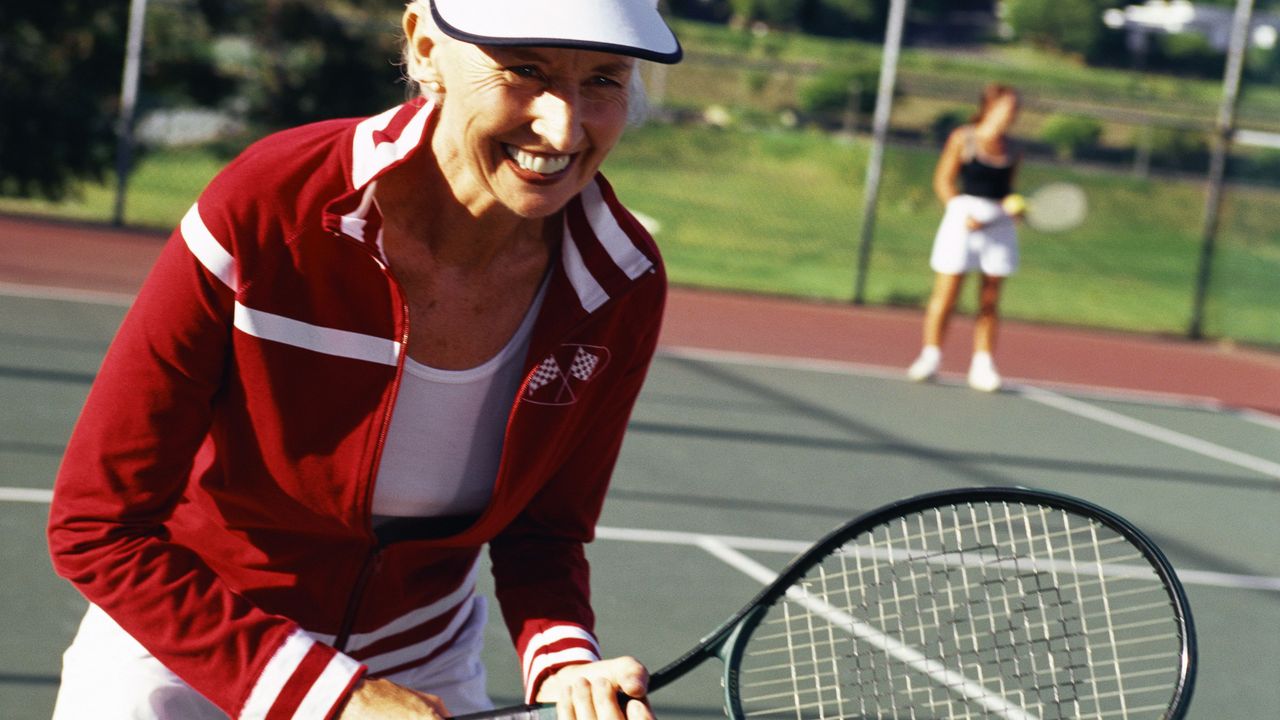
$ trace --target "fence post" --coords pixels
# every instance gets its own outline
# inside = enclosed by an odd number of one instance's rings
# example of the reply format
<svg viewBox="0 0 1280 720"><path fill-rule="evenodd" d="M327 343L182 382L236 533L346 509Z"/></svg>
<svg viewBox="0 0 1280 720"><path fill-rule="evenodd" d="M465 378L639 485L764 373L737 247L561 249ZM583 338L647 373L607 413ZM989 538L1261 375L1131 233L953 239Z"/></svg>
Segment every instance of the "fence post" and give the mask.
<svg viewBox="0 0 1280 720"><path fill-rule="evenodd" d="M122 73L122 85L119 117L117 123L116 171L117 181L112 223L120 227L124 222L124 211L127 183L132 164L134 115L136 109L147 0L131 0L125 60Z"/></svg>
<svg viewBox="0 0 1280 720"><path fill-rule="evenodd" d="M1249 39L1253 0L1237 0L1232 27L1223 84L1223 93L1214 133L1208 180L1200 254L1191 319L1187 335L1193 339L1201 339L1203 335L1203 319L1222 202L1226 164L1235 123L1235 114L1243 66L1244 55Z"/></svg>
<svg viewBox="0 0 1280 720"><path fill-rule="evenodd" d="M908 0L891 0L887 25L875 108L873 118L873 137L867 169L862 219L853 300L854 305L864 304L865 280L869 261L884 151L892 106L896 72L906 9Z"/></svg>

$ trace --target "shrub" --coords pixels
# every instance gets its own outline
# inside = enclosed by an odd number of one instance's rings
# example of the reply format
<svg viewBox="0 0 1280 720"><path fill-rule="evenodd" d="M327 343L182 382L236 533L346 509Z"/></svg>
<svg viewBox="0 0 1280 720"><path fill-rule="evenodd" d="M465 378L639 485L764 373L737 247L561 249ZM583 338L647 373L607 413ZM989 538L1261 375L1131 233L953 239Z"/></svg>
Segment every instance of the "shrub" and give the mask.
<svg viewBox="0 0 1280 720"><path fill-rule="evenodd" d="M1037 44L1070 53L1087 54L1100 40L1104 34L1105 28L1102 22L1102 12L1106 4L1101 0L1004 0L1004 18L1017 36Z"/></svg>
<svg viewBox="0 0 1280 720"><path fill-rule="evenodd" d="M1041 139L1053 147L1060 158L1065 159L1076 158L1082 151L1097 146L1103 130L1102 124L1095 119L1077 116L1056 114L1049 117L1043 125L1040 134Z"/></svg>
<svg viewBox="0 0 1280 720"><path fill-rule="evenodd" d="M850 106L851 92L857 91L856 106L859 113L871 112L874 108L878 82L878 71L871 68L828 70L820 73L802 87L799 93L800 109L807 114L819 116L833 116L842 113Z"/></svg>
<svg viewBox="0 0 1280 720"><path fill-rule="evenodd" d="M1178 169L1197 169L1203 166L1206 160L1209 148L1208 139L1204 133L1187 129L1162 127L1151 130L1151 157L1153 162L1168 167Z"/></svg>
<svg viewBox="0 0 1280 720"><path fill-rule="evenodd" d="M971 113L965 110L953 108L939 112L931 122L929 136L936 145L944 145L954 129L968 122Z"/></svg>

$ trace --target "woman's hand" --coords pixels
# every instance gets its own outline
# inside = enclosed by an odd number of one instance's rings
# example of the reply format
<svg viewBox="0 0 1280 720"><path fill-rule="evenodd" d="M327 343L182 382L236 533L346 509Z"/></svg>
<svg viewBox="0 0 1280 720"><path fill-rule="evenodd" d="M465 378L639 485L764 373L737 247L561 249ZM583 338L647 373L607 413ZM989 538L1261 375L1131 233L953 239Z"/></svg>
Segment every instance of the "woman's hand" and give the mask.
<svg viewBox="0 0 1280 720"><path fill-rule="evenodd" d="M966 216L965 221L965 225L969 230L974 231L981 229L986 225L972 216Z"/></svg>
<svg viewBox="0 0 1280 720"><path fill-rule="evenodd" d="M559 720L655 720L645 699L648 682L648 670L632 657L620 657L592 663L571 665L563 667L543 681L537 696L537 702L556 702ZM624 709L620 707L618 697L620 693L631 698Z"/></svg>
<svg viewBox="0 0 1280 720"><path fill-rule="evenodd" d="M406 718L421 718L425 720L442 720L450 716L443 702L436 696L417 692L383 679L362 679L356 686L352 694L338 716L338 720L386 720Z"/></svg>

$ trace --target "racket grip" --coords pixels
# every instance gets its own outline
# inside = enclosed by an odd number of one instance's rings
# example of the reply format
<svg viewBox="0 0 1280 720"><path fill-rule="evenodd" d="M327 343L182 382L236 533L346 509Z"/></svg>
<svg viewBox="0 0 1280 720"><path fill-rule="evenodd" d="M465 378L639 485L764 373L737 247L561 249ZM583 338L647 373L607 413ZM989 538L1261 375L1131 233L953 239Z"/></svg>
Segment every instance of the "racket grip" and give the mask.
<svg viewBox="0 0 1280 720"><path fill-rule="evenodd" d="M556 720L557 713L555 704L528 704L526 705L514 706L467 714L454 716L450 720Z"/></svg>
<svg viewBox="0 0 1280 720"><path fill-rule="evenodd" d="M555 703L537 703L501 708L462 715L454 716L448 720L557 720L557 711ZM619 691L617 698L620 707L625 711L628 702L635 699Z"/></svg>

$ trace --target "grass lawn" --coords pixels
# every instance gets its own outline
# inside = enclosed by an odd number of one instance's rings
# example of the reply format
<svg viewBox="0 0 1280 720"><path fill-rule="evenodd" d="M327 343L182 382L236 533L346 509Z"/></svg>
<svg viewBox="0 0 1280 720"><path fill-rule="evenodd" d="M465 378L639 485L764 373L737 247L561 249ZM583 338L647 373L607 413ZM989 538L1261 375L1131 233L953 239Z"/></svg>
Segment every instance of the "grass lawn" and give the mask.
<svg viewBox="0 0 1280 720"><path fill-rule="evenodd" d="M839 300L852 297L867 150L865 142L847 142L814 133L741 131L650 126L624 140L605 167L626 203L662 223L658 236L674 282ZM1085 186L1091 203L1088 223L1068 233L1044 234L1022 229L1022 269L1009 283L1002 307L1007 317L1181 335L1189 323L1199 253L1204 194L1201 183L1165 180L1137 180L1122 174L1031 163L1021 171L1021 187L1029 189L1053 180L1069 180ZM1208 304L1206 333L1254 342L1280 345L1280 192L1244 188L1229 193ZM927 257L941 212L929 182L936 154L926 149L892 147L887 153L866 292L868 303L921 305L932 283Z"/></svg>
<svg viewBox="0 0 1280 720"><path fill-rule="evenodd" d="M1009 82L1034 96L1072 101L1084 107L1101 104L1172 113L1212 122L1221 96L1221 78L1194 78L1155 73L1138 75L1126 69L1090 67L1078 59L1025 44L997 44L984 45L981 52L952 52L930 48L904 48L899 60L899 79L911 95L913 87L970 100L985 81ZM801 33L775 30L761 36L725 26L691 21L677 21L672 24L690 54L685 62L671 69L669 93L674 100L700 104L711 98L716 102L744 102L771 108L794 101L792 85L804 79L780 77L773 80L786 86L755 94L746 89L765 66L810 74L829 68L879 68L881 43L810 36ZM1242 95L1238 110L1240 120L1257 127L1280 128L1280 88L1253 82ZM725 97L728 90L739 94L736 98Z"/></svg>
<svg viewBox="0 0 1280 720"><path fill-rule="evenodd" d="M206 149L190 148L153 153L143 156L131 178L125 206L125 220L129 225L168 229L176 225L207 183L227 161ZM0 197L0 212L51 215L79 220L108 222L112 219L116 192L113 175L105 184L84 183L65 201L57 203L41 200L28 200Z"/></svg>
<svg viewBox="0 0 1280 720"><path fill-rule="evenodd" d="M865 140L842 140L814 132L724 130L653 125L628 133L604 168L627 205L661 222L657 237L675 283L846 301L852 296L867 151ZM1072 232L1048 235L1022 230L1022 269L1008 284L1003 306L1006 317L1180 335L1188 326L1199 251L1204 195L1201 183L1135 180L1126 174L1031 164L1021 170L1020 185L1028 190L1050 180L1067 179L1084 185L1091 201L1088 223ZM1228 194L1206 314L1206 334L1280 346L1280 193L1273 190L1234 187ZM931 285L928 254L941 210L928 184L936 154L927 149L891 147L887 154L866 292L868 303L921 305ZM174 226L223 162L208 151L188 150L146 156L132 180L126 216L131 224L168 228ZM112 187L90 185L75 200L57 205L0 198L0 211L55 214L89 220L109 220L112 206Z"/></svg>

